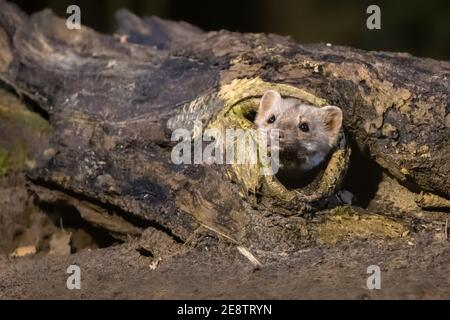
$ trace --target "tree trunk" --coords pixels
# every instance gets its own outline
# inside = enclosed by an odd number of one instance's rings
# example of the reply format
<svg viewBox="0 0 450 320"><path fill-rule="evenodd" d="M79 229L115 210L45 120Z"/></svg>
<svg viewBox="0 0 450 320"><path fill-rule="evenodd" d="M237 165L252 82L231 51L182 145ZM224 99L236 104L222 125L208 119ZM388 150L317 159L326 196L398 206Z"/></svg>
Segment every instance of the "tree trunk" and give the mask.
<svg viewBox="0 0 450 320"><path fill-rule="evenodd" d="M67 30L64 21L47 10L28 17L12 5L0 0L0 79L19 94L32 100L37 111L49 120L52 127L51 147L37 157L37 168L29 172L30 186L42 202L62 201L79 209L84 218L120 236L138 234L142 228L151 227L164 231L180 242L188 241L201 226L232 241L267 248L296 246L301 236L304 216L339 203L336 194L341 190L344 176L350 164L350 146L363 151L383 168L411 190L431 193L441 199L450 198L450 114L450 62L413 57L404 53L370 52L326 44L302 45L288 38L275 35L233 33L228 31L204 32L190 25L151 18L141 19L126 11L117 12L119 29L115 35L103 35L83 26L81 30ZM201 121L204 128L253 127L249 117L262 93L274 87L286 96L293 96L318 105L333 104L343 109L346 132L327 166L310 185L298 190L288 190L274 178L258 176L257 166L209 165L174 165L171 159L173 129L186 128L194 134L194 120Z"/></svg>

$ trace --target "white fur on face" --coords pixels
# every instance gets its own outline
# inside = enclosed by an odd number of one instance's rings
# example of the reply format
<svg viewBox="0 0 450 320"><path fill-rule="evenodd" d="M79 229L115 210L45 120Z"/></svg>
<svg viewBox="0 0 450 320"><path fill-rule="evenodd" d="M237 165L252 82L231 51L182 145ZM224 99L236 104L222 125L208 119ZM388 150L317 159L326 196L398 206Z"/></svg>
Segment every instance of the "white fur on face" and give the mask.
<svg viewBox="0 0 450 320"><path fill-rule="evenodd" d="M302 104L298 99L283 99L279 93L270 89L264 95L261 100L255 123L260 129L271 130L279 130L282 137L280 140L280 145L281 157L285 153L290 153L292 159L292 153L299 159L303 159L303 166L305 170L310 170L321 163L336 144L342 127L342 112L339 108L334 106L318 107ZM306 132L300 129L301 123L306 123L308 128Z"/></svg>

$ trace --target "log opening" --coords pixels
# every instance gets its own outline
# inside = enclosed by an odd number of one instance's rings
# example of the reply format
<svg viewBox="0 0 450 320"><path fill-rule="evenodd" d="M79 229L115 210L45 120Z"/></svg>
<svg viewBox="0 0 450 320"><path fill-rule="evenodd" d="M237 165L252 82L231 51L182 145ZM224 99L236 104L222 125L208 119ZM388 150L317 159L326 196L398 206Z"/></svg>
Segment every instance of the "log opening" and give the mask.
<svg viewBox="0 0 450 320"><path fill-rule="evenodd" d="M289 208L295 208L301 211L310 207L314 208L325 207L334 193L338 191L345 176L349 164L350 148L347 144L345 135L342 129L338 144L326 163L311 174L304 183L293 188L274 174L260 174L266 165L259 161L254 164L238 164L229 166L228 173L232 180L238 183L244 196L259 196L271 198L276 197L280 204ZM217 116L207 127L216 128L223 131L230 128L234 128L246 130L251 129L257 130L253 121L257 111L259 102L264 92L270 89L278 90L285 97L295 98L309 104L321 107L328 104L326 100L316 96L303 89L284 84L266 82L258 78L253 79L241 79L233 81L230 85L222 87L219 94L224 102L224 106Z"/></svg>

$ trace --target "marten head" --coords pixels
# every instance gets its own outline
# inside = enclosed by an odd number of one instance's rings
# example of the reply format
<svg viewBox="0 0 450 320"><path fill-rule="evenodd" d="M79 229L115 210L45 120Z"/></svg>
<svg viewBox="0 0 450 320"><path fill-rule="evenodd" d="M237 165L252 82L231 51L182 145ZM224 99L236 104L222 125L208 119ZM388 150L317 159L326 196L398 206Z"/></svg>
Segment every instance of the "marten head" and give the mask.
<svg viewBox="0 0 450 320"><path fill-rule="evenodd" d="M296 166L300 166L299 169L309 170L321 163L331 150L336 145L342 125L342 119L343 117L341 109L335 106L316 107L302 103L300 100L289 98L283 99L277 91L272 90L268 90L261 99L255 122L259 129L264 129L268 131L272 134L277 130L279 134L279 148L281 164L285 166L289 164Z"/></svg>

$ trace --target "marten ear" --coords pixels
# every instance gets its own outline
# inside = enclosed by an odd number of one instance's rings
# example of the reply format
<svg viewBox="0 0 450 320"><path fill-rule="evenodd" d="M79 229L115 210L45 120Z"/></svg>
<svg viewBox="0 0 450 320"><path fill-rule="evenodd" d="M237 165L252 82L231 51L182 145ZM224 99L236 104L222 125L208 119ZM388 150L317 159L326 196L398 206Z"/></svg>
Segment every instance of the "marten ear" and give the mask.
<svg viewBox="0 0 450 320"><path fill-rule="evenodd" d="M332 145L336 144L338 136L342 126L343 115L341 109L335 106L326 106L321 108L322 112L324 112L325 116L324 118L325 128L328 131L330 139L330 145Z"/></svg>
<svg viewBox="0 0 450 320"><path fill-rule="evenodd" d="M266 91L261 99L258 112L260 114L264 114L274 106L278 104L282 99L281 95L276 91L274 90L270 90Z"/></svg>

